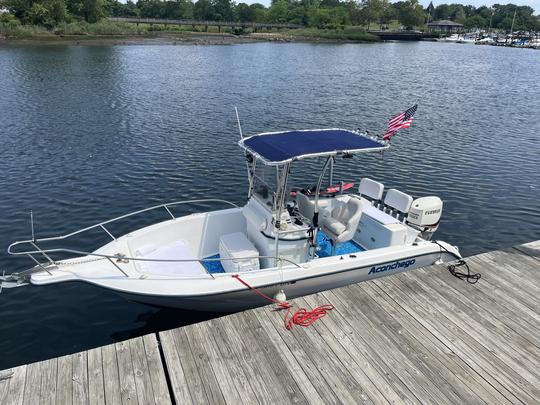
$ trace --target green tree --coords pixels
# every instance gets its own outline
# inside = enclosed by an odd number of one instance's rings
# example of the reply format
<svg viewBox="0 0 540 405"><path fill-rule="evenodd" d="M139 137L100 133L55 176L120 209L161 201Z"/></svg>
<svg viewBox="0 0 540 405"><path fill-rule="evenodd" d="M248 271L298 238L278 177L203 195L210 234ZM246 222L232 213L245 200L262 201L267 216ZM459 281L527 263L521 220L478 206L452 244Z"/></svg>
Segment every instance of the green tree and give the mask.
<svg viewBox="0 0 540 405"><path fill-rule="evenodd" d="M362 17L363 18L361 10L357 2L353 0L349 0L348 2L343 5L346 9L349 16L349 19L352 25L359 25L363 23Z"/></svg>
<svg viewBox="0 0 540 405"><path fill-rule="evenodd" d="M44 4L35 2L32 5L26 13L24 20L29 23L35 25L49 26L52 21L49 10Z"/></svg>
<svg viewBox="0 0 540 405"><path fill-rule="evenodd" d="M394 7L387 1L389 0L383 0L382 3L382 11L379 17L379 22L382 29L382 25L389 24L392 20L396 18L396 13Z"/></svg>
<svg viewBox="0 0 540 405"><path fill-rule="evenodd" d="M463 7L457 7L454 13L453 18L454 21L460 24L464 24L466 20L466 15L465 11Z"/></svg>
<svg viewBox="0 0 540 405"><path fill-rule="evenodd" d="M287 22L294 24L307 25L309 22L309 16L307 11L305 7L298 3L294 3L289 6L287 17Z"/></svg>
<svg viewBox="0 0 540 405"><path fill-rule="evenodd" d="M427 15L422 7L418 2L418 0L408 0L404 2L399 14L399 22L407 28L409 29L423 24L426 21Z"/></svg>
<svg viewBox="0 0 540 405"><path fill-rule="evenodd" d="M251 8L248 4L244 3L239 3L235 8L236 19L241 22L253 22L255 19L255 10Z"/></svg>
<svg viewBox="0 0 540 405"><path fill-rule="evenodd" d="M214 19L220 21L233 21L233 11L232 4L231 0L212 0L212 5L214 12Z"/></svg>
<svg viewBox="0 0 540 405"><path fill-rule="evenodd" d="M214 20L214 13L212 5L209 0L198 0L194 5L193 12L194 18L198 20Z"/></svg>
<svg viewBox="0 0 540 405"><path fill-rule="evenodd" d="M252 9L254 16L254 21L259 23L266 22L267 20L267 10L265 6L259 3L255 3L250 5L251 10Z"/></svg>
<svg viewBox="0 0 540 405"><path fill-rule="evenodd" d="M278 0L273 2L268 10L267 17L269 22L280 23L284 23L288 22L288 4L287 0Z"/></svg>
<svg viewBox="0 0 540 405"><path fill-rule="evenodd" d="M440 20L445 20L450 18L452 12L450 6L447 4L439 4L435 9L435 19Z"/></svg>
<svg viewBox="0 0 540 405"><path fill-rule="evenodd" d="M84 10L83 14L85 21L90 23L94 23L98 21L102 18L106 16L106 11L105 7L104 0L84 0L84 6L83 10Z"/></svg>
<svg viewBox="0 0 540 405"><path fill-rule="evenodd" d="M163 9L165 4L159 0L140 0L137 2L137 6L140 11L140 16L144 18L161 18L162 15L164 15Z"/></svg>
<svg viewBox="0 0 540 405"><path fill-rule="evenodd" d="M372 22L379 22L384 11L384 4L383 0L362 0L361 7L361 18L364 24L367 25L368 31Z"/></svg>
<svg viewBox="0 0 540 405"><path fill-rule="evenodd" d="M490 22L486 20L486 19L479 15L474 15L467 18L464 23L464 27L467 29L476 28L487 28Z"/></svg>

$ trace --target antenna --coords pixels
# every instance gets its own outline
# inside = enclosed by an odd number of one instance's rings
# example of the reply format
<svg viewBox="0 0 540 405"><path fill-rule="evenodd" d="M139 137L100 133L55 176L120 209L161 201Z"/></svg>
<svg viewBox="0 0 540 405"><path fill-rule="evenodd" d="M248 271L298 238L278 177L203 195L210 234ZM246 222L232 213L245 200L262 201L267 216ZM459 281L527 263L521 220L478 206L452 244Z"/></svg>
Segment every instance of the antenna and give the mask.
<svg viewBox="0 0 540 405"><path fill-rule="evenodd" d="M30 209L30 219L31 225L32 241L35 242L34 224L33 213L32 209L31 211Z"/></svg>
<svg viewBox="0 0 540 405"><path fill-rule="evenodd" d="M241 125L238 110L236 106L234 107L235 109L236 115L238 127L241 139L243 139L243 134Z"/></svg>

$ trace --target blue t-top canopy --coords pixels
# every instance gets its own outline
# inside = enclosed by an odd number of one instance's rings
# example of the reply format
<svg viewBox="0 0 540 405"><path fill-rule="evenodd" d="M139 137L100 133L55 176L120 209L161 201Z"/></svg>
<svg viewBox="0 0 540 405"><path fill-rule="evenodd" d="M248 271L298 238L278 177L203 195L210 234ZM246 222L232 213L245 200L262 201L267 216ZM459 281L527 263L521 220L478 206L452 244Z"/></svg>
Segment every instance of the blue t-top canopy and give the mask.
<svg viewBox="0 0 540 405"><path fill-rule="evenodd" d="M317 129L309 130L265 133L242 139L239 143L246 151L269 165L277 165L309 157L328 156L349 153L355 153L379 151L388 148L388 143L355 132L341 129Z"/></svg>

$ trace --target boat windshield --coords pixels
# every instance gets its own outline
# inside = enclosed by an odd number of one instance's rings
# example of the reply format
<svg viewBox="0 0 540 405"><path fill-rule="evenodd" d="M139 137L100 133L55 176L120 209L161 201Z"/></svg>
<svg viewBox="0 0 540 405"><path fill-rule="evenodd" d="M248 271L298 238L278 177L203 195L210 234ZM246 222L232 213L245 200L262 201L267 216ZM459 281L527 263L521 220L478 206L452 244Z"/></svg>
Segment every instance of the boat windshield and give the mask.
<svg viewBox="0 0 540 405"><path fill-rule="evenodd" d="M278 166L256 165L252 175L252 195L270 210L274 211L276 208L276 204L277 200L280 171Z"/></svg>

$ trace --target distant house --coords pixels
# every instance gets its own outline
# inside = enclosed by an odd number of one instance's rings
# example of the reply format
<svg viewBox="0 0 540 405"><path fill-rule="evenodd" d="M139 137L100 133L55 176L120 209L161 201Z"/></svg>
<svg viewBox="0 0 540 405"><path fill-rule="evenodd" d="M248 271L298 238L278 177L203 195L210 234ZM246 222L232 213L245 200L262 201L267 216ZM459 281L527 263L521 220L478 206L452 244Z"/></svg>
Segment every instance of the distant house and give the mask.
<svg viewBox="0 0 540 405"><path fill-rule="evenodd" d="M448 33L453 32L458 32L462 30L463 29L463 25L449 20L436 20L438 21L434 21L427 24L429 31L444 32Z"/></svg>

